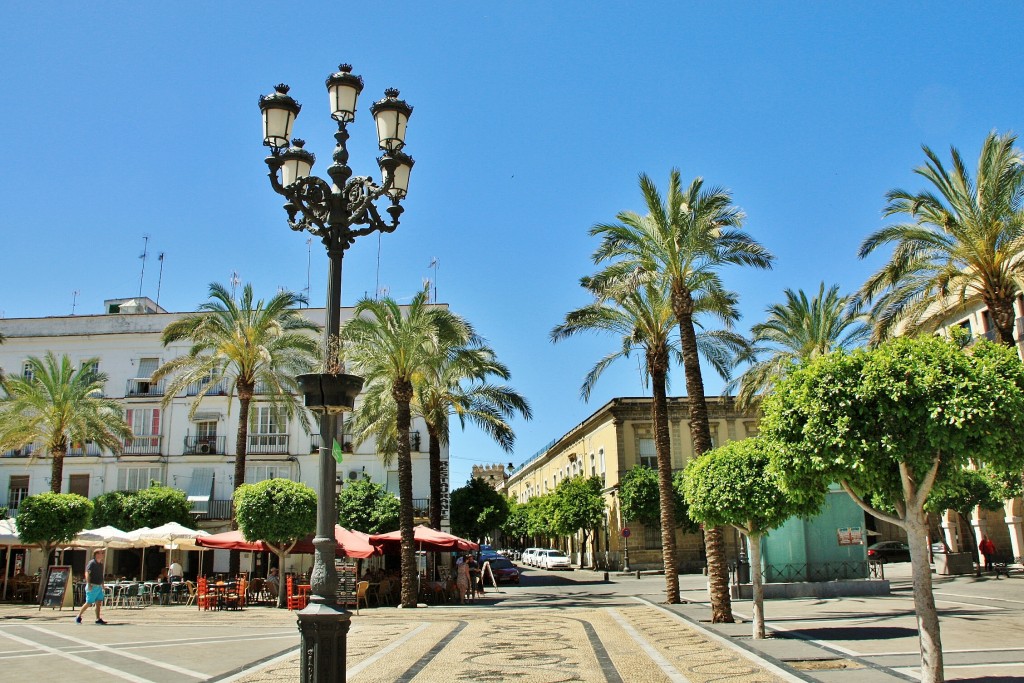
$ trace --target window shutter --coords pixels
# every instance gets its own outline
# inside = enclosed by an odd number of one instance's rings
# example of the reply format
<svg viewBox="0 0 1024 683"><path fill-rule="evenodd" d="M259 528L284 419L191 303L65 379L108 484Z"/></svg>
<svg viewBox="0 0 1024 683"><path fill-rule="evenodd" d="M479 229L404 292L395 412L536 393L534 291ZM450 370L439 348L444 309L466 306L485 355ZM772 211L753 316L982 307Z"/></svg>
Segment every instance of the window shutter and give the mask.
<svg viewBox="0 0 1024 683"><path fill-rule="evenodd" d="M126 409L126 423L129 428L129 431L133 433L133 427L134 409Z"/></svg>
<svg viewBox="0 0 1024 683"><path fill-rule="evenodd" d="M155 436L160 434L160 409L153 409L152 418L152 429L151 434Z"/></svg>

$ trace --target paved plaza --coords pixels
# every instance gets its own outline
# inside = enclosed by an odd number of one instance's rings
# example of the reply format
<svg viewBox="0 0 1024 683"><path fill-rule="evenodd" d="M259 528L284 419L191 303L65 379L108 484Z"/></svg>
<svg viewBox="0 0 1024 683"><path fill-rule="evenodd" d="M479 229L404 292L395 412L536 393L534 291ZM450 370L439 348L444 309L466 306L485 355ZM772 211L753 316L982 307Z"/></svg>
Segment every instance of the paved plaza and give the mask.
<svg viewBox="0 0 1024 683"><path fill-rule="evenodd" d="M523 585L490 592L476 604L408 610L373 608L353 617L348 646L348 680L354 683L396 681L521 681L525 683L596 682L820 681L829 683L917 680L917 641L906 567L890 569L895 591L891 597L769 601L765 608L772 637L760 642L750 639L750 623L710 626L703 577L681 576L683 606L662 606L662 576L618 576L604 584L601 575L580 571L562 574L526 570ZM202 612L180 606L107 610L110 626L75 625L71 613L4 605L0 609L0 672L32 671L31 679L57 680L70 674L78 681L225 681L290 683L298 680L297 632L293 613L258 606L239 612ZM962 577L937 581L936 596L942 618L947 680L1024 681L1024 576L1005 579ZM750 602L735 602L737 616L749 615Z"/></svg>

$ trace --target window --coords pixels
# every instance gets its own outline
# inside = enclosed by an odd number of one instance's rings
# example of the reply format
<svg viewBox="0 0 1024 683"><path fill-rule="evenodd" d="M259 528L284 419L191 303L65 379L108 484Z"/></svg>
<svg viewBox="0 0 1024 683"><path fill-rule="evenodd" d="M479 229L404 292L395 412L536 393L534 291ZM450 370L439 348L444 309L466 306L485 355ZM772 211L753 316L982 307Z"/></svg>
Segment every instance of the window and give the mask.
<svg viewBox="0 0 1024 683"><path fill-rule="evenodd" d="M151 481L163 482L161 467L131 467L118 469L118 490L136 491L150 487Z"/></svg>
<svg viewBox="0 0 1024 683"><path fill-rule="evenodd" d="M257 483L271 479L278 478L291 479L290 467L286 465L261 465L257 466L246 466L246 483Z"/></svg>
<svg viewBox="0 0 1024 683"><path fill-rule="evenodd" d="M33 366L27 361L23 363L22 374L23 379L30 382L34 380L34 373L32 367Z"/></svg>
<svg viewBox="0 0 1024 683"><path fill-rule="evenodd" d="M255 408L251 413L249 435L249 446L265 453L272 449L279 449L286 448L288 440L287 429L287 417L278 409L273 406L263 405Z"/></svg>
<svg viewBox="0 0 1024 683"><path fill-rule="evenodd" d="M99 373L99 361L94 361L90 363L82 362L81 367L82 371L87 371L94 375Z"/></svg>
<svg viewBox="0 0 1024 683"><path fill-rule="evenodd" d="M16 510L24 499L28 497L29 485L29 475L11 475L9 481L8 504L8 508L12 510Z"/></svg>
<svg viewBox="0 0 1024 683"><path fill-rule="evenodd" d="M649 525L644 527L644 548L648 550L658 549L662 548L662 536L660 526Z"/></svg>
<svg viewBox="0 0 1024 683"><path fill-rule="evenodd" d="M590 464L591 476L596 476L597 472L595 454L591 452L590 457Z"/></svg>
<svg viewBox="0 0 1024 683"><path fill-rule="evenodd" d="M159 436L160 432L160 408L134 408L126 410L126 421L131 429L134 438Z"/></svg>
<svg viewBox="0 0 1024 683"><path fill-rule="evenodd" d="M388 492L392 493L397 496L399 493L399 489L398 470L392 470L387 472L386 488Z"/></svg>
<svg viewBox="0 0 1024 683"><path fill-rule="evenodd" d="M655 442L653 438L640 438L638 441L638 448L640 464L651 469L657 469L657 455L655 446Z"/></svg>
<svg viewBox="0 0 1024 683"><path fill-rule="evenodd" d="M603 448L599 449L598 456L599 454L600 469L603 475L606 472L605 453Z"/></svg>
<svg viewBox="0 0 1024 683"><path fill-rule="evenodd" d="M90 474L71 474L69 477L68 493L80 495L89 499Z"/></svg>
<svg viewBox="0 0 1024 683"><path fill-rule="evenodd" d="M137 378L142 379L150 379L159 366L159 358L140 358L138 364Z"/></svg>

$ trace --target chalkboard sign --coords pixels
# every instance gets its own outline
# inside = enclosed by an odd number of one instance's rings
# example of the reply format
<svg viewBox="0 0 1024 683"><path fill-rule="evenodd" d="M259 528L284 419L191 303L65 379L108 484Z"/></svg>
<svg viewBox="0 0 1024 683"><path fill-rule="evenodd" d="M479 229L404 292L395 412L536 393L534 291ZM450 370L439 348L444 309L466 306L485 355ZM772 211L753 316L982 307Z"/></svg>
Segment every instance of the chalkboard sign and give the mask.
<svg viewBox="0 0 1024 683"><path fill-rule="evenodd" d="M357 581L356 568L355 562L348 558L336 558L335 563L338 579L336 598L339 605L344 605L355 604L356 585Z"/></svg>
<svg viewBox="0 0 1024 683"><path fill-rule="evenodd" d="M60 608L64 605L68 588L71 586L72 566L56 565L49 568L40 607Z"/></svg>

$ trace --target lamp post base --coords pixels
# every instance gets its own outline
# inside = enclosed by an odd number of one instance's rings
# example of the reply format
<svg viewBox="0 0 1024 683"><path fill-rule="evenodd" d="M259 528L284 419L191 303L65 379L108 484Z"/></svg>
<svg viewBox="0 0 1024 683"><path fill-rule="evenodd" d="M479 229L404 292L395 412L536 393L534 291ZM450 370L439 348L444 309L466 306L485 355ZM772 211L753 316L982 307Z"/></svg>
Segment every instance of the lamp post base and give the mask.
<svg viewBox="0 0 1024 683"><path fill-rule="evenodd" d="M351 614L341 606L312 603L298 613L298 625L301 635L300 683L344 683L346 679L346 662L347 634L349 630Z"/></svg>

